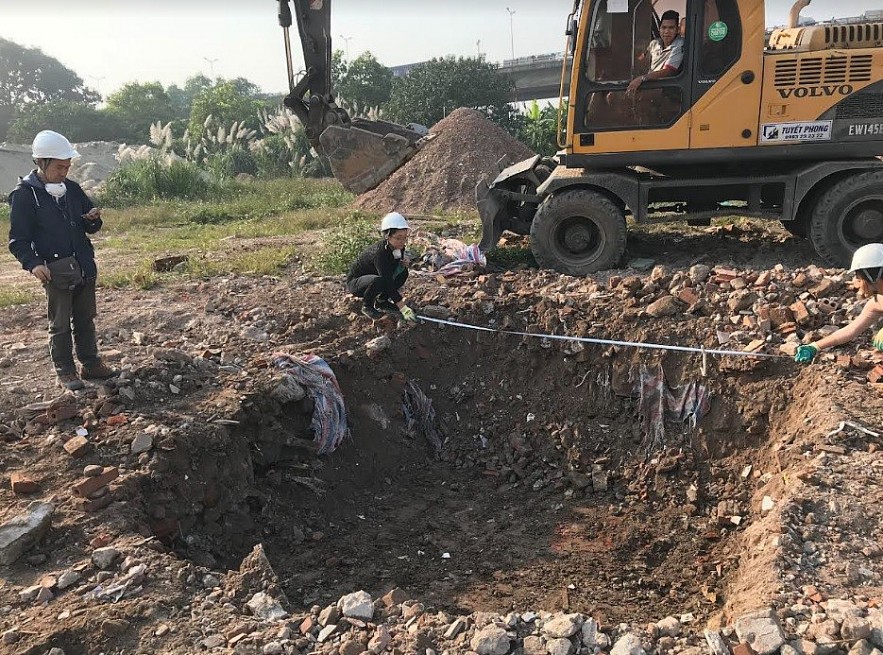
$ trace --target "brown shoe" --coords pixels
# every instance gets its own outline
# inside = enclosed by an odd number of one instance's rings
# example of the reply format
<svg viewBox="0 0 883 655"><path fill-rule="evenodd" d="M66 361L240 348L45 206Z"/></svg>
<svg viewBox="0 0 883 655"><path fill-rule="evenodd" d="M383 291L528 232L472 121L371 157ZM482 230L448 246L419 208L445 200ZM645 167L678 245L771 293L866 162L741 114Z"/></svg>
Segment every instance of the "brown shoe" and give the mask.
<svg viewBox="0 0 883 655"><path fill-rule="evenodd" d="M116 376L118 372L109 367L101 361L87 366L85 365L81 367L81 376L85 379L105 379Z"/></svg>
<svg viewBox="0 0 883 655"><path fill-rule="evenodd" d="M69 373L57 373L57 382L61 387L71 391L75 391L83 389L86 386L74 371Z"/></svg>

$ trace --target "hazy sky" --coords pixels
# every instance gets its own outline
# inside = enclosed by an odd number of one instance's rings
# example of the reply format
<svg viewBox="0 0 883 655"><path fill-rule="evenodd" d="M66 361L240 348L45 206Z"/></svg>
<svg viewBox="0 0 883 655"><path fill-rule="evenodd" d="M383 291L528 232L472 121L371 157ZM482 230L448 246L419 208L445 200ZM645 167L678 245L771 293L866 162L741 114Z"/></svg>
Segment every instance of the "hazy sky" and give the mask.
<svg viewBox="0 0 883 655"><path fill-rule="evenodd" d="M42 49L78 73L89 85L105 94L132 80L182 84L186 78L198 72L232 77L247 77L269 93L286 89L286 78L282 32L277 23L277 3L273 0L42 0L36 2L0 0L0 36L21 44ZM492 62L511 57L509 8L515 11L513 19L516 57L564 50L564 25L574 0L334 0L332 19L335 46L347 51L347 36L351 58L368 49L388 66L411 63L449 54L474 55L480 50ZM816 0L803 14L817 19L858 15L879 5L881 0ZM767 25L783 24L792 0L767 0ZM294 27L295 66L300 69L299 45Z"/></svg>

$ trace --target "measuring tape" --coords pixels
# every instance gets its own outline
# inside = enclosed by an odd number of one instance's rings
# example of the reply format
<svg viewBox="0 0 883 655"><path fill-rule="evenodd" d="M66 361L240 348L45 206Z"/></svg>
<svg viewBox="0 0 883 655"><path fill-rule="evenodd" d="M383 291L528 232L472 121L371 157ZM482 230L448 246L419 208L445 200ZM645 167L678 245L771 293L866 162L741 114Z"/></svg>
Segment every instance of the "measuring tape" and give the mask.
<svg viewBox="0 0 883 655"><path fill-rule="evenodd" d="M417 314L418 319L425 322L449 326L462 329L523 337L536 338L570 342L576 342L597 345L626 347L640 349L696 353L704 355L737 356L775 359L790 358L785 355L728 350L711 349L649 343L578 337L533 333L483 327L453 321L431 318Z"/></svg>

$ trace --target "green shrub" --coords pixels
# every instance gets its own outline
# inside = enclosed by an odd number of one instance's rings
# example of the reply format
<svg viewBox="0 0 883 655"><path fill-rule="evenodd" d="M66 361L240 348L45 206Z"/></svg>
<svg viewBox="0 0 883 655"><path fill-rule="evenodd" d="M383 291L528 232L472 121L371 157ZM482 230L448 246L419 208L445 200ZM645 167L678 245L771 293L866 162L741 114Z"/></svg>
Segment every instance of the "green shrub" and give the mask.
<svg viewBox="0 0 883 655"><path fill-rule="evenodd" d="M365 248L379 240L376 220L370 219L360 212L355 212L333 229L326 240L325 247L317 258L317 268L322 272L328 274L338 274L347 272L350 266Z"/></svg>
<svg viewBox="0 0 883 655"><path fill-rule="evenodd" d="M0 199L0 223L7 223L10 218L10 206L4 199Z"/></svg>
<svg viewBox="0 0 883 655"><path fill-rule="evenodd" d="M247 150L240 147L233 147L231 149L214 153L207 158L205 162L205 167L218 178L230 178L243 173L251 175L257 175L258 171L257 161L254 155Z"/></svg>
<svg viewBox="0 0 883 655"><path fill-rule="evenodd" d="M216 197L223 193L223 187L195 165L184 161L163 162L158 158L150 158L131 162L121 167L108 178L105 190L102 195L102 204L111 207L118 207L164 199L203 200Z"/></svg>

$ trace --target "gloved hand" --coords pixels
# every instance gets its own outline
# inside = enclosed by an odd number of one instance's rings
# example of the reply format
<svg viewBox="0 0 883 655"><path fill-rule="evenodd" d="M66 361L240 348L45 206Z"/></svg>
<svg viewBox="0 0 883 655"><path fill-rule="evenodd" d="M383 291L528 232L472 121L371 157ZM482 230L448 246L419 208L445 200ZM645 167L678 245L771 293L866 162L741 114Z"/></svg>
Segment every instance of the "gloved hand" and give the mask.
<svg viewBox="0 0 883 655"><path fill-rule="evenodd" d="M405 321L415 323L417 322L417 318L415 313L413 309L406 305L403 305L400 310L402 317Z"/></svg>
<svg viewBox="0 0 883 655"><path fill-rule="evenodd" d="M819 349L810 343L809 345L802 345L798 347L794 359L796 363L806 364L812 362L819 352Z"/></svg>
<svg viewBox="0 0 883 655"><path fill-rule="evenodd" d="M876 349L883 351L883 329L882 329L876 333L873 344Z"/></svg>

